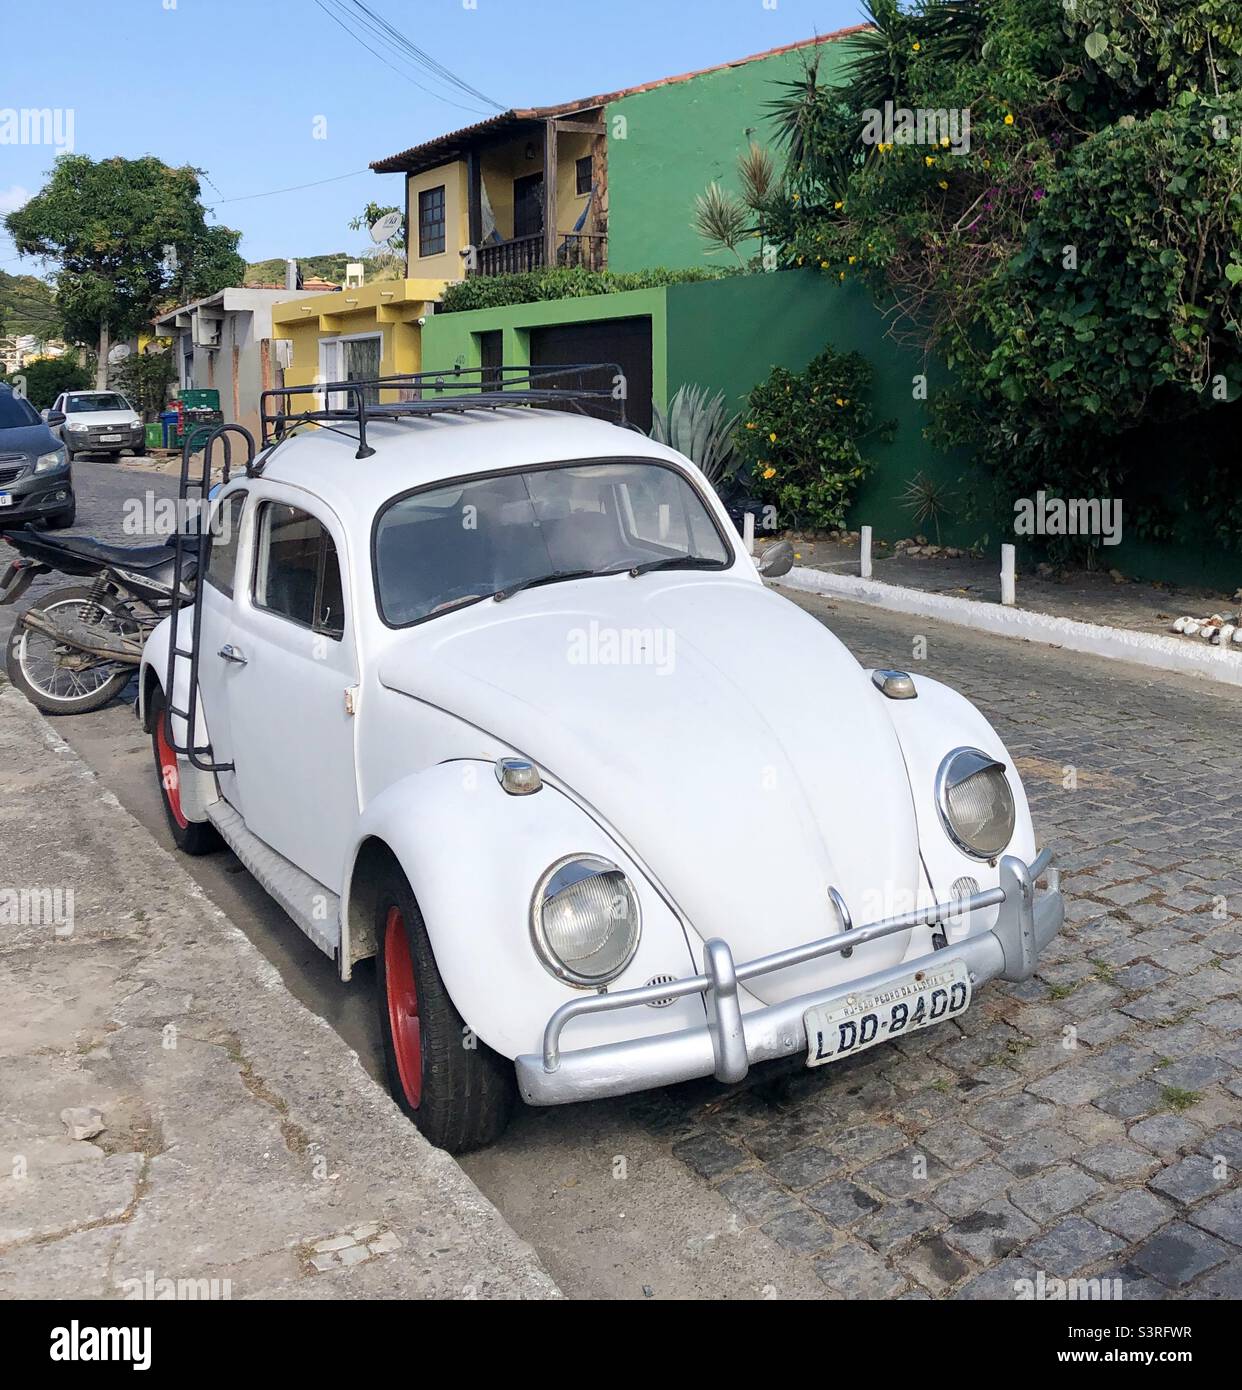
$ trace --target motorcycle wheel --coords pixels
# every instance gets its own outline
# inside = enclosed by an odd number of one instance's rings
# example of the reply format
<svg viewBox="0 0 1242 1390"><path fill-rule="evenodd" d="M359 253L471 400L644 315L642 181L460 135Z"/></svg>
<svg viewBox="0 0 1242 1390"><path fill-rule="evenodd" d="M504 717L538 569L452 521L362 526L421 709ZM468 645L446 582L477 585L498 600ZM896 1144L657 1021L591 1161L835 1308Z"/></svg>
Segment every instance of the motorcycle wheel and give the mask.
<svg viewBox="0 0 1242 1390"><path fill-rule="evenodd" d="M44 713L55 715L87 713L103 707L124 689L134 674L134 667L107 662L76 669L65 663L75 655L49 637L25 627L18 621L9 638L6 653L6 671L10 682ZM87 587L70 587L58 590L32 606L45 614L67 609L78 615L91 604L92 590ZM135 637L141 629L117 599L107 595L98 603L106 617L103 622L112 632Z"/></svg>

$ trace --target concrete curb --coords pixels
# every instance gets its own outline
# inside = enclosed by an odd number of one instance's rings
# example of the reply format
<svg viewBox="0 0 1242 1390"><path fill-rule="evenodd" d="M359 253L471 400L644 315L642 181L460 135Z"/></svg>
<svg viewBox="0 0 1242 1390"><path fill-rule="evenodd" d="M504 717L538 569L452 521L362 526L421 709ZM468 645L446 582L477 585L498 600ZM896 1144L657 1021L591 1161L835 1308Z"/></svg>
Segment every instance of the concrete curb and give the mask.
<svg viewBox="0 0 1242 1390"><path fill-rule="evenodd" d="M986 632L1046 644L1160 670L1186 674L1237 687L1242 685L1242 651L1197 644L1183 638L1114 628L1046 614L909 588L797 565L791 572L774 583L793 589L881 607L893 611L946 622Z"/></svg>
<svg viewBox="0 0 1242 1390"><path fill-rule="evenodd" d="M549 1298L560 1294L541 1262L451 1157L427 1144L328 1023L301 1005L241 930L208 900L171 853L146 831L21 694L0 683L0 836L6 848L0 887L54 885L72 893L67 933L31 916L0 926L0 1270L0 1297L109 1297L158 1280L230 1280L233 1298ZM61 1108L82 1106L101 1111L104 1132L90 1143L66 1136Z"/></svg>

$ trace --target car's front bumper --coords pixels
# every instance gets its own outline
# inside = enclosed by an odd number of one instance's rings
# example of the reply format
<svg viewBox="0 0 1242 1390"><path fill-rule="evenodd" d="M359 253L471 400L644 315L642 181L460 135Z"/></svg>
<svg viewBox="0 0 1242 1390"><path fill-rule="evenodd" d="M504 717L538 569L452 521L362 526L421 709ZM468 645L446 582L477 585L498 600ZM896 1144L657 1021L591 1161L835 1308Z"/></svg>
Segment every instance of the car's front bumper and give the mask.
<svg viewBox="0 0 1242 1390"><path fill-rule="evenodd" d="M804 1014L813 1007L835 1004L846 997L883 988L920 970L942 967L955 958L965 962L973 990L997 976L1017 982L1032 975L1041 951L1062 926L1065 907L1047 849L1029 866L1013 855L1003 857L1000 866L1000 886L965 899L921 909L748 962L736 963L724 940L706 942L704 974L683 980L609 994L594 994L570 1001L552 1015L544 1032L543 1054L520 1055L515 1062L520 1091L529 1104L550 1105L623 1094L712 1075L725 1083L741 1081L753 1063L808 1052ZM743 1014L738 1001L738 983L923 924L936 924L994 904L1000 907L994 928L946 945L942 949L873 974ZM560 1051L561 1033L572 1018L583 1014L637 1006L696 993L703 993L710 1021L703 1027L567 1052ZM1047 874L1048 889L1037 895L1034 883Z"/></svg>
<svg viewBox="0 0 1242 1390"><path fill-rule="evenodd" d="M7 493L12 499L10 503L0 507L0 527L36 519L40 517L65 511L74 501L71 465L65 464L60 467L36 472L30 469L17 479L7 483L0 483L0 493Z"/></svg>

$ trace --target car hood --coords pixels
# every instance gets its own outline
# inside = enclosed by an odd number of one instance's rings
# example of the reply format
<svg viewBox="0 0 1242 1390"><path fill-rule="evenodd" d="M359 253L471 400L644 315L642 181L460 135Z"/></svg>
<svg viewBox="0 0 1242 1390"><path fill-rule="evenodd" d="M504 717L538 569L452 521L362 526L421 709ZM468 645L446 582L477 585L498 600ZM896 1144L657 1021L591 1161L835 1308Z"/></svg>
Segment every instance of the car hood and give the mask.
<svg viewBox="0 0 1242 1390"><path fill-rule="evenodd" d="M637 854L702 938L724 937L740 961L839 931L828 888L840 891L857 925L911 905L918 886L918 843L912 799L899 743L882 696L838 639L791 602L747 579L684 574L583 580L522 592L500 604L489 601L414 628L380 659L381 683L460 716L537 762L592 808ZM816 986L843 968L836 958L750 982L751 992L765 1000ZM902 934L859 947L848 968L853 975L900 961L907 938Z"/></svg>
<svg viewBox="0 0 1242 1390"><path fill-rule="evenodd" d="M41 424L0 429L0 457L12 454L22 454L30 456L36 456L51 452L61 447L61 442L53 435L45 424Z"/></svg>
<svg viewBox="0 0 1242 1390"><path fill-rule="evenodd" d="M89 411L75 412L67 416L66 427L79 424L95 427L114 426L118 428L127 428L140 423L137 413L131 410L114 410L112 411Z"/></svg>

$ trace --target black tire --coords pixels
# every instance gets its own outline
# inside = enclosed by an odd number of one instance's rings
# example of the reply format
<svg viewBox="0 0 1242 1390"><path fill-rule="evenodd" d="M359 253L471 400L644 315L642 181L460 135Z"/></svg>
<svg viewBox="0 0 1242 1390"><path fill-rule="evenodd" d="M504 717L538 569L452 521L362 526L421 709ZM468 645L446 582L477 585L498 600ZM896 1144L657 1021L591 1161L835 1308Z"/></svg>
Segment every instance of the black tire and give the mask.
<svg viewBox="0 0 1242 1390"><path fill-rule="evenodd" d="M101 708L122 692L132 678L133 670L128 665L120 667L112 676L83 695L63 695L40 684L27 673L27 667L32 663L28 642L40 636L31 632L18 620L10 634L6 649L6 671L9 681L24 693L37 708L48 715L61 715L87 713ZM55 591L31 605L31 609L47 610L62 604L85 603L91 600L93 591L88 587L67 587ZM105 595L99 605L119 620L125 619L125 609L113 598Z"/></svg>
<svg viewBox="0 0 1242 1390"><path fill-rule="evenodd" d="M166 702L162 689L156 684L150 696L148 716L151 732L153 755L166 821L177 848L188 855L199 856L215 851L221 843L218 833L209 822L190 822L181 814L179 797L174 789L170 789L164 771L166 765L175 766L175 759L168 765L171 749L166 743L164 721Z"/></svg>
<svg viewBox="0 0 1242 1390"><path fill-rule="evenodd" d="M47 517L45 523L48 529L64 529L72 526L76 519L76 499L65 509Z"/></svg>
<svg viewBox="0 0 1242 1390"><path fill-rule="evenodd" d="M395 864L381 868L376 901L377 1001L389 1085L395 1101L432 1144L455 1154L487 1145L499 1137L507 1125L516 1096L516 1078L512 1062L493 1051L470 1032L452 1002L438 970L418 905L406 880ZM403 936L413 970L417 1005L421 1094L412 1097L402 1076L392 1018L400 1008L400 941ZM398 916L390 927L390 913ZM389 931L394 934L390 950Z"/></svg>
<svg viewBox="0 0 1242 1390"><path fill-rule="evenodd" d="M131 455L135 457L142 457L146 456L147 450L145 444L134 446L130 449Z"/></svg>

